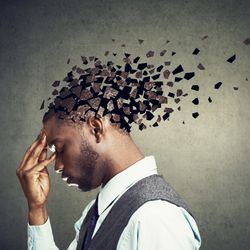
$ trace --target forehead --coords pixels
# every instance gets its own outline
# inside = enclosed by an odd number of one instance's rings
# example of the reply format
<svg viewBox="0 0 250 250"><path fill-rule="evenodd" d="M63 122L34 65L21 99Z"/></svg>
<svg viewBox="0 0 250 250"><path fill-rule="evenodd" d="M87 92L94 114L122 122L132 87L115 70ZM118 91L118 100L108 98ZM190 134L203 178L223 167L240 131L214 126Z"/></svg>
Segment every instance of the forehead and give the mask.
<svg viewBox="0 0 250 250"><path fill-rule="evenodd" d="M51 116L50 118L43 123L43 128L45 132L47 140L48 144L49 143L57 138L62 140L72 138L79 135L80 133L80 131L74 127L72 126L71 126L64 121L60 119L58 119L54 116Z"/></svg>

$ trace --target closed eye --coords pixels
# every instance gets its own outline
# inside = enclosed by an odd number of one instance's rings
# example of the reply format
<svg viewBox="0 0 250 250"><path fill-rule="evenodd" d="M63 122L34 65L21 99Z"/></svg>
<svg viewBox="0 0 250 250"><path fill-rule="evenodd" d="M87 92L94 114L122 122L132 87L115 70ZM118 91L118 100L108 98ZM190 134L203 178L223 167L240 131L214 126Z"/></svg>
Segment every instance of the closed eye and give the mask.
<svg viewBox="0 0 250 250"><path fill-rule="evenodd" d="M54 144L50 144L52 145L48 145L48 149L52 152L54 152L52 153L56 152L56 148Z"/></svg>

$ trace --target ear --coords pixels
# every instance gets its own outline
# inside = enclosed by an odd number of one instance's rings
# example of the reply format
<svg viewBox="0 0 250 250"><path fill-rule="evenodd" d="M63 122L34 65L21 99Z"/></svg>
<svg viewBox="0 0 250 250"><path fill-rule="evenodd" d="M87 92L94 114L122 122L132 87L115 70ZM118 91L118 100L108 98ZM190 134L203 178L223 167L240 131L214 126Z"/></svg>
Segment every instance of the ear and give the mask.
<svg viewBox="0 0 250 250"><path fill-rule="evenodd" d="M96 137L96 141L98 144L101 140L103 136L104 132L104 123L99 114L95 115L97 116L92 116L92 115L87 118L87 123L90 129L91 134Z"/></svg>

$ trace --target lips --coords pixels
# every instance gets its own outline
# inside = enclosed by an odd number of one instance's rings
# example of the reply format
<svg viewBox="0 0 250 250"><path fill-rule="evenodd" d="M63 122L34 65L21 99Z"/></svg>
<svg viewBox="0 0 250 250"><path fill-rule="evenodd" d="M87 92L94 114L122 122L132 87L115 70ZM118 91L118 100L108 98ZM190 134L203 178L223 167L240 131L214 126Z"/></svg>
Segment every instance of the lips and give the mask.
<svg viewBox="0 0 250 250"><path fill-rule="evenodd" d="M62 181L63 179L66 183L69 177L62 177Z"/></svg>
<svg viewBox="0 0 250 250"><path fill-rule="evenodd" d="M68 186L72 186L79 187L79 185L75 183L67 183Z"/></svg>
<svg viewBox="0 0 250 250"><path fill-rule="evenodd" d="M70 183L69 177L63 177L62 175L62 180L66 182L67 182L68 187L69 186L72 186L79 187L79 185L75 183L71 182Z"/></svg>

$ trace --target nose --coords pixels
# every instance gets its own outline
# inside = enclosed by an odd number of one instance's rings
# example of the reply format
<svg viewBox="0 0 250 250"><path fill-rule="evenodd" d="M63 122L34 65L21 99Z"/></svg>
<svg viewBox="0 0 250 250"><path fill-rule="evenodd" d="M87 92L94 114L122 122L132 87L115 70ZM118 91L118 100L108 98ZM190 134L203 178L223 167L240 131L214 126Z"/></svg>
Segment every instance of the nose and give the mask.
<svg viewBox="0 0 250 250"><path fill-rule="evenodd" d="M54 168L57 173L61 173L63 170L64 166L61 159L59 159L61 158L57 156L56 159L55 163L55 167Z"/></svg>

